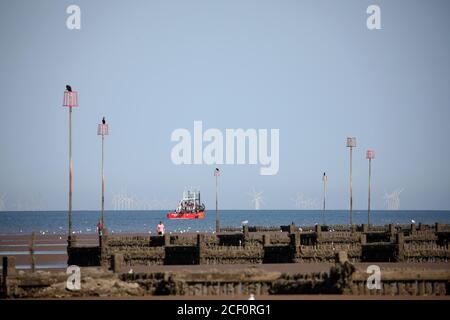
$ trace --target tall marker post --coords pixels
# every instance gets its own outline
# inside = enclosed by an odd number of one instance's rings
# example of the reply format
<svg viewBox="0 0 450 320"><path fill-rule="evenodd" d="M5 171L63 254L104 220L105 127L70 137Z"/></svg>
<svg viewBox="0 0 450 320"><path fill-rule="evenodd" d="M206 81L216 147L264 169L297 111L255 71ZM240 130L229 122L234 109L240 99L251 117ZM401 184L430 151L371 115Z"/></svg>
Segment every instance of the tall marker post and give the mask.
<svg viewBox="0 0 450 320"><path fill-rule="evenodd" d="M218 213L218 178L220 175L220 171L217 167L214 172L215 180L215 187L216 195L215 199L216 211L216 233L220 232L219 211Z"/></svg>
<svg viewBox="0 0 450 320"><path fill-rule="evenodd" d="M69 209L68 214L69 222L68 231L69 235L68 236L69 246L72 241L72 235L73 231L72 230L72 107L78 107L78 92L71 90L70 86L66 86L67 90L64 91L64 96L63 107L69 107Z"/></svg>
<svg viewBox="0 0 450 320"><path fill-rule="evenodd" d="M101 207L101 223L103 227L104 228L105 228L104 221L104 136L109 134L109 128L108 123L107 125L105 119L103 116L102 123L98 124L98 126L97 135L101 135L102 139L102 162L101 166L102 174L102 188Z"/></svg>
<svg viewBox="0 0 450 320"><path fill-rule="evenodd" d="M368 226L372 225L371 224L371 160L375 158L375 154L374 150L367 150L366 155L366 157L369 161L369 170L368 189Z"/></svg>
<svg viewBox="0 0 450 320"><path fill-rule="evenodd" d="M354 137L347 137L347 146L350 150L350 168L349 181L350 201L349 219L349 223L351 226L353 225L352 220L352 209L353 205L352 190L352 150L355 146L356 148L356 138Z"/></svg>
<svg viewBox="0 0 450 320"><path fill-rule="evenodd" d="M322 178L323 183L324 187L323 196L323 225L326 225L326 216L325 218L326 210L326 189L327 177L325 172L324 171Z"/></svg>

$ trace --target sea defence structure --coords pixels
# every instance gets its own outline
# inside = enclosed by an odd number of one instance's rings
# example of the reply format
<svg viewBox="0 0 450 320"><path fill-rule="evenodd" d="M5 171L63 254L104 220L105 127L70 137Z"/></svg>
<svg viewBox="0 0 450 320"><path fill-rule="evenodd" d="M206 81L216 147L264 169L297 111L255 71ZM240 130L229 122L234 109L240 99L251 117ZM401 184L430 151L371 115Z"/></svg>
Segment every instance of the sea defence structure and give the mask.
<svg viewBox="0 0 450 320"><path fill-rule="evenodd" d="M101 266L113 269L125 266L182 265L254 264L275 263L295 263L336 262L336 252L345 251L350 262L449 262L450 252L448 245L450 237L450 226L437 223L434 225L390 225L370 228L366 225L347 227L341 226L327 227L317 226L300 229L293 224L279 227L257 227L245 226L241 229L225 228L218 234L166 234L162 236L139 236L125 237L104 235L100 237L99 246L91 247L81 247L72 241L68 247L68 264L82 266Z"/></svg>
<svg viewBox="0 0 450 320"><path fill-rule="evenodd" d="M68 290L66 286L68 276L66 272L46 271L27 272L22 270L16 270L14 257L3 256L0 294L6 298L87 297L98 296L111 297L164 295L197 296L223 295L244 296L252 293L258 295L307 294L380 295L407 295L411 296L440 295L450 296L449 246L450 226L437 223L433 225L389 225L376 227L367 225L298 227L293 224L279 227L265 227L221 228L222 233L176 234L167 234L163 236L126 236L102 234L97 246L83 246L74 236L68 243L68 265L81 266L82 285L79 291ZM383 267L381 288L370 290L366 284L371 273L366 268L372 264L379 264ZM283 271L282 264L291 268L289 272ZM273 268L263 269L264 264L270 264Z"/></svg>

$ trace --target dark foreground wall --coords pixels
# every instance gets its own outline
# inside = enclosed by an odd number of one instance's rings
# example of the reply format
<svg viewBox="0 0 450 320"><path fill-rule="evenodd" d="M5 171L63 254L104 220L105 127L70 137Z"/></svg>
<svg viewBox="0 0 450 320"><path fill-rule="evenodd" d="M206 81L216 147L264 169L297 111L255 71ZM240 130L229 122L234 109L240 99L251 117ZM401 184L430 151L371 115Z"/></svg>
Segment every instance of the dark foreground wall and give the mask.
<svg viewBox="0 0 450 320"><path fill-rule="evenodd" d="M340 252L337 258L338 262L327 272L285 274L249 268L222 271L210 270L198 272L191 271L175 272L119 273L114 273L101 268L81 268L81 289L76 291L66 289L67 274L63 272L16 272L10 262L7 276L1 278L2 284L0 294L8 298L105 297L116 297L162 295L195 296L230 295L241 295L318 294L370 295L437 296L450 294L450 270L416 270L412 269L398 270L383 270L380 289L369 289L367 285L369 274L364 270L357 269L349 262L344 252Z"/></svg>

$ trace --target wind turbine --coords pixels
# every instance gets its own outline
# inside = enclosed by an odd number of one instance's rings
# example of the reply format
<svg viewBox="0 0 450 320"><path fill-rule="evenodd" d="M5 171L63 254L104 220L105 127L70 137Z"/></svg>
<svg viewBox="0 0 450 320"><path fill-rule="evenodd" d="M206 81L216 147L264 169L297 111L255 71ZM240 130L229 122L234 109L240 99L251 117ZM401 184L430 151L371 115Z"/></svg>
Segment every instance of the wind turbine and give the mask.
<svg viewBox="0 0 450 320"><path fill-rule="evenodd" d="M405 189L401 188L398 188L393 191L394 192L389 193L385 192L384 198L385 200L385 204L387 208L387 210L399 210L400 206L400 201L399 197L401 193Z"/></svg>
<svg viewBox="0 0 450 320"><path fill-rule="evenodd" d="M262 196L263 192L264 191L258 192L253 188L253 191L250 193L249 194L252 198L251 202L255 204L254 205L255 210L259 210L261 208L261 204L265 203L264 202L262 199L261 194Z"/></svg>
<svg viewBox="0 0 450 320"><path fill-rule="evenodd" d="M114 208L114 210L117 210L118 204L118 202L117 195L114 195L111 200L112 205Z"/></svg>
<svg viewBox="0 0 450 320"><path fill-rule="evenodd" d="M138 204L138 200L133 196L128 194L127 190L125 189L120 193L113 196L112 200L114 207L115 210L134 210L136 209Z"/></svg>

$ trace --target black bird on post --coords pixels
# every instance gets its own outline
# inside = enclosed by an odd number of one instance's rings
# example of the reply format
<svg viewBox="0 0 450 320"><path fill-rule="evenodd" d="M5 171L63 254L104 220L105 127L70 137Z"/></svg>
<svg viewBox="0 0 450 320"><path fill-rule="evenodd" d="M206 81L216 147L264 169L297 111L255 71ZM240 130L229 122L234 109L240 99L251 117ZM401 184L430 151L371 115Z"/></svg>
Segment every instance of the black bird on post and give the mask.
<svg viewBox="0 0 450 320"><path fill-rule="evenodd" d="M66 89L68 92L72 92L72 89L70 85L66 85Z"/></svg>
<svg viewBox="0 0 450 320"><path fill-rule="evenodd" d="M107 124L106 123L105 117L103 117L102 122L103 125Z"/></svg>

